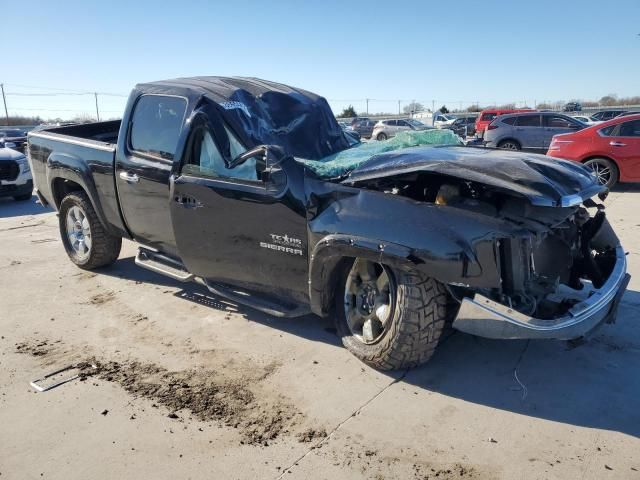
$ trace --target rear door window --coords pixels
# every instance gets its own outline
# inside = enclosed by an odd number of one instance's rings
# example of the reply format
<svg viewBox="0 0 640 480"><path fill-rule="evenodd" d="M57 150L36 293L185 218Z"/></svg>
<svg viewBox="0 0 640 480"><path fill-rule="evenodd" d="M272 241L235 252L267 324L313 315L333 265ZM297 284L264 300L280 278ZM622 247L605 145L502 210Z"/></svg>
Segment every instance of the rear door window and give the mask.
<svg viewBox="0 0 640 480"><path fill-rule="evenodd" d="M523 116L517 117L517 127L541 127L540 115L525 115Z"/></svg>
<svg viewBox="0 0 640 480"><path fill-rule="evenodd" d="M508 117L500 120L502 123L514 126L518 117Z"/></svg>
<svg viewBox="0 0 640 480"><path fill-rule="evenodd" d="M481 120L484 121L490 121L494 119L497 116L496 113L484 113L482 116Z"/></svg>
<svg viewBox="0 0 640 480"><path fill-rule="evenodd" d="M640 120L635 120L633 121L625 122L620 125L619 136L626 137L640 137Z"/></svg>
<svg viewBox="0 0 640 480"><path fill-rule="evenodd" d="M156 95L143 95L137 102L133 112L130 130L130 149L136 152L169 160L173 160L181 131L187 106L186 100L180 97Z"/></svg>
<svg viewBox="0 0 640 480"><path fill-rule="evenodd" d="M565 117L554 115L549 115L544 117L544 123L546 127L553 128L570 128L574 123Z"/></svg>

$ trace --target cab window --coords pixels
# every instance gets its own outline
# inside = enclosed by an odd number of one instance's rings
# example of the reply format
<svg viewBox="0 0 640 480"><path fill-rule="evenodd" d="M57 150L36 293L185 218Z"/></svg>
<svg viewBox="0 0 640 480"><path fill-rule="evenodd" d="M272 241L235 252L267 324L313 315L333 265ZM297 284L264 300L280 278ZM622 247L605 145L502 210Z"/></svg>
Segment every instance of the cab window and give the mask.
<svg viewBox="0 0 640 480"><path fill-rule="evenodd" d="M153 156L168 160L172 160L175 154L185 114L187 103L184 98L158 95L143 95L137 102L133 112L130 130L129 148L135 152Z"/></svg>
<svg viewBox="0 0 640 480"><path fill-rule="evenodd" d="M230 169L226 168L223 157L210 132L204 128L200 128L195 132L191 144L191 149L188 155L187 162L182 169L182 173L191 175L208 177L213 178L225 178L249 181L258 181L255 158L249 159L242 164ZM238 140L229 129L224 127L229 139L231 158L235 158L247 150Z"/></svg>

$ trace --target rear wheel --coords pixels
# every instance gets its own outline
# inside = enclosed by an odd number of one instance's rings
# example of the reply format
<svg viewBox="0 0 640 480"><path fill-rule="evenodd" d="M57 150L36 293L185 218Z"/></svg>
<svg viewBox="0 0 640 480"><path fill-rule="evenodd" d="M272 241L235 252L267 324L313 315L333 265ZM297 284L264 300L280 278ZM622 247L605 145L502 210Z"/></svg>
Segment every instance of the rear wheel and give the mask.
<svg viewBox="0 0 640 480"><path fill-rule="evenodd" d="M590 167L596 176L598 183L606 186L609 188L613 187L618 182L619 176L619 172L617 166L610 160L606 158L596 158L585 161L584 165Z"/></svg>
<svg viewBox="0 0 640 480"><path fill-rule="evenodd" d="M387 136L385 133L379 133L376 138L378 141L382 141L387 140L388 137Z"/></svg>
<svg viewBox="0 0 640 480"><path fill-rule="evenodd" d="M72 262L84 269L92 269L111 264L117 260L121 249L121 237L113 236L105 230L86 194L79 191L67 195L61 202L59 214L59 226L63 244L68 255Z"/></svg>
<svg viewBox="0 0 640 480"><path fill-rule="evenodd" d="M426 362L433 355L445 325L447 315L448 295L442 284L419 272L407 272L393 269L383 264L358 258L344 268L342 280L336 300L336 315L337 329L346 348L362 361L373 367L384 370L390 370L413 367Z"/></svg>
<svg viewBox="0 0 640 480"><path fill-rule="evenodd" d="M498 148L514 150L521 150L521 146L520 145L517 141L509 139L510 140L505 140L501 142L498 144Z"/></svg>

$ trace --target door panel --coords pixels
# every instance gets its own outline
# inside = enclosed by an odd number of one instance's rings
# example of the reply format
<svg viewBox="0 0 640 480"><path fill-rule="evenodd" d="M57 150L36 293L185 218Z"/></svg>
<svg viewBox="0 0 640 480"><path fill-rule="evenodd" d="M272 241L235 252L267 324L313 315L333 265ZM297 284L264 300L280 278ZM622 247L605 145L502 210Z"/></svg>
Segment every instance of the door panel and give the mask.
<svg viewBox="0 0 640 480"><path fill-rule="evenodd" d="M127 143L122 153L116 157L116 184L122 212L128 228L136 240L170 254L176 255L175 242L169 208L169 182L178 141L184 123L187 101L181 97L157 95L142 95L137 101L134 107L131 123L123 141Z"/></svg>
<svg viewBox="0 0 640 480"><path fill-rule="evenodd" d="M517 117L517 121L514 127L515 133L515 138L520 141L522 148L527 149L541 149L543 144L543 134L541 126L541 119L540 115L532 115L530 114Z"/></svg>
<svg viewBox="0 0 640 480"><path fill-rule="evenodd" d="M220 131L216 111L205 107L191 120L192 132L180 172L172 178L171 213L175 238L181 259L190 272L211 281L271 294L298 302L308 302L308 251L303 166L291 158L286 158L272 168L267 176L263 173L260 180L247 179L246 173L239 174L233 169L228 169L218 161L208 162L212 148L220 147L219 140L226 127ZM217 129L211 136L216 139L215 146L207 144L210 132Z"/></svg>

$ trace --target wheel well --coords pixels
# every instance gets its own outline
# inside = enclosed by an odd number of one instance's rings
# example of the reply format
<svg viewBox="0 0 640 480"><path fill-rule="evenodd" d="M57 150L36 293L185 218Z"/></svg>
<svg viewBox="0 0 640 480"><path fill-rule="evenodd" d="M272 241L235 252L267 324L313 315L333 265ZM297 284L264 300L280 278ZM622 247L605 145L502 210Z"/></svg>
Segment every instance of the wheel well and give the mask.
<svg viewBox="0 0 640 480"><path fill-rule="evenodd" d="M510 141L515 143L519 146L521 147L521 143L517 140L514 138L509 138L511 137L500 140L500 141L497 145L498 147L506 142Z"/></svg>
<svg viewBox="0 0 640 480"><path fill-rule="evenodd" d="M52 187L52 191L56 207L59 208L62 201L66 196L72 192L77 191L84 191L81 185L77 183L67 179L61 178L56 178L53 182Z"/></svg>
<svg viewBox="0 0 640 480"><path fill-rule="evenodd" d="M319 290L317 300L319 304L311 306L313 311L316 306L315 313L324 316L331 315L334 309L336 291L338 288L339 276L345 270L345 266L353 262L355 257L338 257L328 259L323 266L322 276L320 280L320 284L314 287Z"/></svg>
<svg viewBox="0 0 640 480"><path fill-rule="evenodd" d="M610 157L609 157L605 155L592 155L588 157L583 159L582 159L580 163L584 163L590 160L600 158L608 160L613 163L618 171L619 172L620 172L620 168L616 161Z"/></svg>

